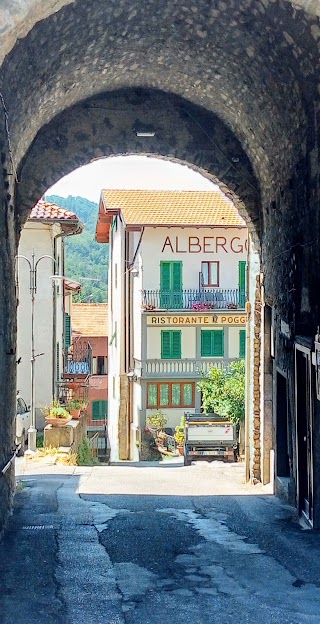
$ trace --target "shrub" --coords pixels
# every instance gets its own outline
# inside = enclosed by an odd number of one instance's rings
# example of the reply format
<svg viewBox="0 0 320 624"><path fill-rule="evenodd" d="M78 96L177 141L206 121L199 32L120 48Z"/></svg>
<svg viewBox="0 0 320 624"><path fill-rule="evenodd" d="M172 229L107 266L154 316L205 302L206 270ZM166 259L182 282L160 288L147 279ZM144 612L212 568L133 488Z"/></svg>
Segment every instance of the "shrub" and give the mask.
<svg viewBox="0 0 320 624"><path fill-rule="evenodd" d="M167 416L160 411L159 411L157 412L156 412L152 415L147 417L146 421L148 426L149 426L158 431L164 429L165 426L168 420Z"/></svg>
<svg viewBox="0 0 320 624"><path fill-rule="evenodd" d="M205 378L197 384L202 393L202 407L206 413L214 412L229 419L236 424L244 420L245 416L245 365L244 360L233 361L228 368L224 369L210 368L209 372Z"/></svg>
<svg viewBox="0 0 320 624"><path fill-rule="evenodd" d="M91 450L89 443L89 441L87 437L83 437L83 438L79 445L77 455L77 464L80 466L91 466L95 463Z"/></svg>

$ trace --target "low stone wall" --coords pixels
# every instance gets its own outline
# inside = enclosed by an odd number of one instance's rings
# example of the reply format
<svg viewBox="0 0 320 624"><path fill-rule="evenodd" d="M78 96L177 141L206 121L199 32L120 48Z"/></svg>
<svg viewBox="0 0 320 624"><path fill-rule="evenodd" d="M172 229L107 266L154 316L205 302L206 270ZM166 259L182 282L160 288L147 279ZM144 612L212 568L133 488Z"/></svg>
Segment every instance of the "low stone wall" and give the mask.
<svg viewBox="0 0 320 624"><path fill-rule="evenodd" d="M72 420L68 422L68 424L62 427L54 427L51 425L47 425L44 429L44 448L57 448L64 447L71 448L72 452L77 452L80 443L87 433L87 416L83 414L79 420Z"/></svg>

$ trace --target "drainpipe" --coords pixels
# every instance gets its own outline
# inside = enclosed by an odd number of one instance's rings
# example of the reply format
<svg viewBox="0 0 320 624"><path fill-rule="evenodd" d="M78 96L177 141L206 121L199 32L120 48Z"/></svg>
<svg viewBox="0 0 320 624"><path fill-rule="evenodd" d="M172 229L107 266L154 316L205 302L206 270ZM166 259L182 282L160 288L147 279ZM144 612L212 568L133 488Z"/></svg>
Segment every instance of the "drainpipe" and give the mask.
<svg viewBox="0 0 320 624"><path fill-rule="evenodd" d="M53 241L54 253L53 255L56 260L57 248L57 239L62 238L62 247L61 262L62 260L61 274L65 276L65 262L64 243L64 239L69 236L73 236L81 233L84 226L80 220L74 221L69 220L68 224L73 224L73 228L68 231L62 232L54 236ZM57 365L56 343L57 335L57 329L56 325L57 321L57 316L56 312L57 300L56 289L53 285L53 316L52 349L53 357L52 380L52 396L56 398L56 381L55 377ZM65 305L64 286L62 283L63 293L62 292L63 300L63 310L65 310ZM64 336L64 329L63 334Z"/></svg>

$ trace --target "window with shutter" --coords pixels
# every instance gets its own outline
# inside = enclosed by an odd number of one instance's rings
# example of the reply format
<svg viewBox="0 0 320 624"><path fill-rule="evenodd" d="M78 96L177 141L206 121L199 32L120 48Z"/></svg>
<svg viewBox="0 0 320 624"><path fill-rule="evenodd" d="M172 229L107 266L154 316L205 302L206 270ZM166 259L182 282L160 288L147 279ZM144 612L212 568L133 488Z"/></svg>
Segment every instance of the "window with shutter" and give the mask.
<svg viewBox="0 0 320 624"><path fill-rule="evenodd" d="M224 330L201 330L201 357L224 357Z"/></svg>
<svg viewBox="0 0 320 624"><path fill-rule="evenodd" d="M67 313L65 313L65 348L67 349L70 347L71 343L71 319L69 314Z"/></svg>
<svg viewBox="0 0 320 624"><path fill-rule="evenodd" d="M99 420L104 421L106 417L107 419L108 401L106 400L94 400L96 401L92 401L92 420L95 421Z"/></svg>
<svg viewBox="0 0 320 624"><path fill-rule="evenodd" d="M239 357L241 358L245 358L246 348L246 331L244 330L240 330L239 333Z"/></svg>
<svg viewBox="0 0 320 624"><path fill-rule="evenodd" d="M160 261L160 307L171 309L177 309L182 307L182 261Z"/></svg>
<svg viewBox="0 0 320 624"><path fill-rule="evenodd" d="M161 359L181 359L181 331L169 330L162 330L161 333Z"/></svg>

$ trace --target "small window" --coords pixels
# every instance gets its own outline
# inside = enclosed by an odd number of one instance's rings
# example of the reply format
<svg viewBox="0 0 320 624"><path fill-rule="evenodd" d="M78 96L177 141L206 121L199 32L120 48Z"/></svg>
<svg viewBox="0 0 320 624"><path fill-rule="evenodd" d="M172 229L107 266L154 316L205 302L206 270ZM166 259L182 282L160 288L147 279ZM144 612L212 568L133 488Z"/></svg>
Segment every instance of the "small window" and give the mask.
<svg viewBox="0 0 320 624"><path fill-rule="evenodd" d="M201 263L201 270L203 281L203 286L208 287L215 287L219 286L220 272L219 265L219 261L206 261Z"/></svg>
<svg viewBox="0 0 320 624"><path fill-rule="evenodd" d="M201 357L224 357L224 330L201 330Z"/></svg>
<svg viewBox="0 0 320 624"><path fill-rule="evenodd" d="M104 356L94 356L92 359L92 374L95 375L102 375L107 374L106 359Z"/></svg>

